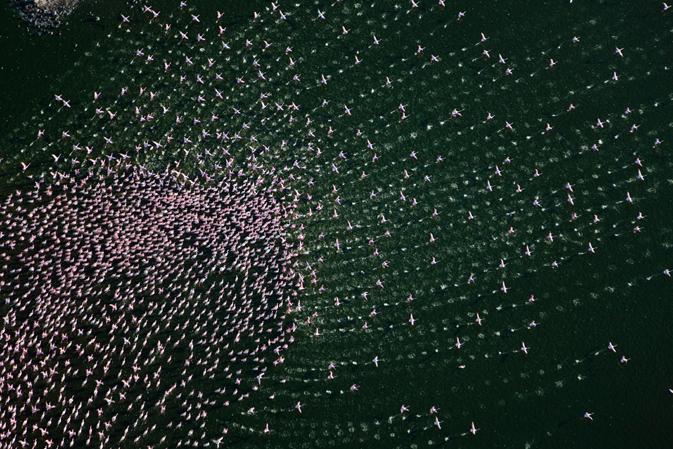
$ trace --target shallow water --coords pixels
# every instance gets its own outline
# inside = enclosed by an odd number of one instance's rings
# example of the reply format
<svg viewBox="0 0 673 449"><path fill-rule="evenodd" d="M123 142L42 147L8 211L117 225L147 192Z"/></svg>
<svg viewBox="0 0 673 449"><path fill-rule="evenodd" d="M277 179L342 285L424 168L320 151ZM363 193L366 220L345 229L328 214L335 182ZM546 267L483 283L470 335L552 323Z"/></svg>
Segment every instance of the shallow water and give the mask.
<svg viewBox="0 0 673 449"><path fill-rule="evenodd" d="M32 188L35 181L53 182L53 172L107 174L100 161L141 166L204 185L239 172L248 176L274 169L291 189L278 195L281 205L298 207L287 232L298 249L296 290L285 322L298 325L282 363L270 368L260 383L246 370L243 390L254 393L244 401L209 407L204 429L186 419L178 431L155 407L136 432L142 444L171 447L192 442L249 447L408 447L450 445L456 447L667 447L670 443L667 340L671 282L662 272L671 267L670 158L670 19L657 4L637 7L594 2L494 4L440 7L433 2L386 1L361 3L281 3L278 9L252 4L249 11L192 2L185 8L163 6L156 20L138 4L123 12L131 21L123 24L116 14L101 25L109 34L73 60L74 68L52 84L25 120L13 120L3 139L3 190ZM191 372L162 364L169 381L149 394L157 396ZM111 428L109 445L132 444L122 425ZM195 390L213 391L221 386L197 375ZM54 98L56 93L72 103L70 109ZM44 445L38 431L29 435ZM158 427L143 437L142 428ZM216 23L218 9L227 13Z"/></svg>

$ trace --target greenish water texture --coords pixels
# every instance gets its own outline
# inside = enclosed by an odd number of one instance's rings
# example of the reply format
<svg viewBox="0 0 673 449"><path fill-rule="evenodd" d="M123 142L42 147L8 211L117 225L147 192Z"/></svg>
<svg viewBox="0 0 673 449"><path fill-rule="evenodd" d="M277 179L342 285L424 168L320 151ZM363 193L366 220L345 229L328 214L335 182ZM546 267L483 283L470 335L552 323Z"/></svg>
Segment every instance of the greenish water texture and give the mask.
<svg viewBox="0 0 673 449"><path fill-rule="evenodd" d="M73 170L72 144L93 146L93 155L129 153L132 162L161 172L176 162L198 182L205 182L199 170L217 174L227 148L237 170L252 171L252 163L276 168L293 188L281 201L298 205L290 237L303 244L298 259L304 280L298 298L303 306L287 315L298 324L294 343L247 402L209 410L206 436L198 444L214 447L224 427L229 429L221 444L230 447L384 447L515 448L519 447L664 448L673 446L671 323L673 280L662 273L672 267L671 188L673 13L662 13L661 2L562 1L470 2L402 1L280 2L276 10L267 2L189 2L182 10L176 1L148 4L159 16L119 1L94 24L80 11L61 35L33 37L13 18L4 18L2 36L9 57L2 60L2 192L31 187L44 172ZM137 446L175 447L193 423L185 421L180 433L153 414L142 426L158 425ZM217 132L240 133L240 140L216 139ZM97 106L118 113L114 120L94 112ZM155 118L140 123L134 108ZM55 94L71 101L72 108L62 107ZM140 86L158 96L138 95ZM142 143L163 142L162 149ZM121 427L110 441L120 441ZM24 173L19 162L32 163ZM56 166L51 155L63 155Z"/></svg>

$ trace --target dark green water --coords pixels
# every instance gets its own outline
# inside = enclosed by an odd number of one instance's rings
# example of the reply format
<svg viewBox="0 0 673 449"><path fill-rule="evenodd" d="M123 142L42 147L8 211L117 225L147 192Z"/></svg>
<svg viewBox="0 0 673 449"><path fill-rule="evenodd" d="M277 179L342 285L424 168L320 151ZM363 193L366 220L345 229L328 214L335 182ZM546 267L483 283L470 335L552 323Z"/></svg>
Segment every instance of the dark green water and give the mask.
<svg viewBox="0 0 673 449"><path fill-rule="evenodd" d="M268 373L261 386L245 403L210 409L205 430L186 422L180 433L153 414L145 426L158 425L140 444L174 448L191 425L206 435L200 446L220 437L223 427L230 429L221 443L237 447L671 447L671 279L661 273L672 266L670 147L673 49L671 14L662 14L660 3L581 2L477 2L481 4L439 6L421 0L417 9L409 1L280 3L280 10L249 1L246 6L190 2L182 11L173 3L151 7L162 14L154 21L138 5L127 7L120 2L102 21L86 25L87 34L64 29L62 37L23 35L23 27L2 36L12 43L2 61L2 190L27 187L48 171L90 167L72 145L91 146L93 156L128 153L132 162L158 171L181 161L180 169L205 183L198 170L221 174L227 149L237 170L254 171L253 163L276 168L297 193L283 198L285 204L298 204L291 238L303 238L298 270L305 277L291 316L299 327L283 363ZM239 133L241 140L216 140L216 132ZM34 58L60 61L49 68L37 65ZM215 11L227 12L218 24L228 29L220 36ZM119 13L131 16L131 23L120 26ZM71 108L62 107L55 94L71 101ZM119 115L112 120L96 106ZM116 443L125 429L110 433ZM155 118L141 122L138 115L152 114ZM200 14L200 23L191 22L191 14ZM36 139L38 129L45 130L45 138Z"/></svg>

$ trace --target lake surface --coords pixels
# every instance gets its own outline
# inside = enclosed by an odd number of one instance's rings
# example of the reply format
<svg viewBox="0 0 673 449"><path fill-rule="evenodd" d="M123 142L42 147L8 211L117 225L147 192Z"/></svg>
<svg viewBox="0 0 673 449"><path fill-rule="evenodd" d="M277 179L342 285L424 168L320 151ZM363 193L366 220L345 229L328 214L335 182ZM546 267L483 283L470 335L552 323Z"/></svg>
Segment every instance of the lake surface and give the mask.
<svg viewBox="0 0 673 449"><path fill-rule="evenodd" d="M259 179L260 191L272 191L284 211L282 239L296 256L284 266L293 279L275 301L280 312L271 321L290 331L280 335L287 346L253 367L246 353L229 354L225 347L258 348L253 334L228 332L208 300L224 282L247 288L233 273L212 273L205 283L186 277L177 284L195 310L211 316L203 328L222 338L193 349L202 331L189 325L189 314L173 317L176 327L139 327L128 332L153 346L188 335L169 364L170 349L140 367L141 378L161 370L161 385L133 384L126 395L148 405L138 410L118 398L123 379L136 373L110 349L114 375L94 374L114 404L80 387L91 361L65 351L81 374L65 377L49 397L62 386L80 407L59 404L45 416L25 409L18 420L30 429L16 440L82 445L93 430L92 445L111 447L225 446L230 447L669 447L673 443L670 345L673 281L664 271L673 268L671 163L673 16L658 3L588 2L419 2L394 1L344 2L247 2L144 4L117 2L93 12L102 19L93 23L82 10L56 35L33 36L8 15L1 75L0 195L11 208L3 212L5 243L17 202L8 195L68 179L79 180L88 172L104 188L114 174L138 170L164 174L160 185L134 187L140 192L195 189ZM26 304L7 297L13 271L22 265L15 252L6 250L3 316L21 317ZM122 339L83 310L67 320L91 321L92 335L69 337L83 346ZM170 304L168 297L142 289L152 270L129 277L133 293L124 304ZM99 292L99 303L115 305L114 289L122 282L106 278L98 290L87 271L78 282ZM6 330L46 344L47 336L32 335L6 320ZM193 267L209 258L200 251L196 263L178 254L174 266ZM2 401L20 408L27 401L4 388ZM68 436L57 420L73 415L77 436ZM211 353L223 349L212 375L185 354L212 368ZM33 389L22 377L6 378L4 384ZM66 206L82 200L76 193L63 193ZM48 436L33 428L52 418ZM236 192L215 188L225 203ZM171 396L171 406L160 412L159 399ZM138 363L151 356L132 346ZM201 219L219 218L209 209L200 209ZM96 220L79 208L84 225ZM185 248L198 244L186 237L178 242ZM253 295L251 308L267 304ZM45 363L54 368L63 352Z"/></svg>

